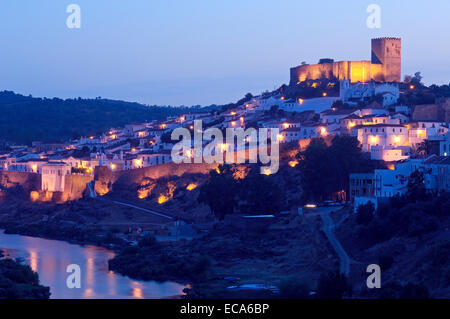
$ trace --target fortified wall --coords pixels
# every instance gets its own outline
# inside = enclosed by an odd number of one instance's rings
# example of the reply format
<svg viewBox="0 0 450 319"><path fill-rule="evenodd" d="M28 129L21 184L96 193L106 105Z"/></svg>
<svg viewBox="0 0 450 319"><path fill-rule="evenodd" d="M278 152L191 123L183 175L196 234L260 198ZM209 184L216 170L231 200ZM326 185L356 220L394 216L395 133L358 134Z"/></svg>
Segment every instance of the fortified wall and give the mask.
<svg viewBox="0 0 450 319"><path fill-rule="evenodd" d="M352 83L361 82L368 82L372 80L380 82L401 82L401 39L397 38L378 38L372 40L371 60L353 61L341 61L335 62L331 59L321 59L318 64L307 65L307 64L294 67L290 69L290 85L295 85L299 82L310 80L327 79L348 80Z"/></svg>
<svg viewBox="0 0 450 319"><path fill-rule="evenodd" d="M98 195L103 195L111 191L113 187L124 188L134 187L141 184L143 180L147 177L154 179L158 179L163 177L180 176L184 174L208 174L210 170L214 169L218 167L218 163L210 164L205 163L197 164L194 163L190 164L183 164L167 163L161 165L141 168L130 170L112 171L107 167L104 166L95 168L95 190Z"/></svg>
<svg viewBox="0 0 450 319"><path fill-rule="evenodd" d="M63 202L81 199L86 188L86 184L92 180L93 180L93 176L79 175L71 175L65 176L64 192L50 192L41 190L41 175L36 173L11 171L0 171L0 187L6 189L13 188L19 186L22 188L25 195L30 196L31 201L46 201Z"/></svg>
<svg viewBox="0 0 450 319"><path fill-rule="evenodd" d="M436 121L450 123L450 98L438 100L436 104L429 104L419 105L415 106L412 117L413 117L413 120L420 121L420 120L425 121Z"/></svg>
<svg viewBox="0 0 450 319"><path fill-rule="evenodd" d="M29 192L33 190L39 190L41 186L41 175L34 173L27 172L7 171L0 171L0 186L3 188L13 188L17 186L22 187L25 192Z"/></svg>

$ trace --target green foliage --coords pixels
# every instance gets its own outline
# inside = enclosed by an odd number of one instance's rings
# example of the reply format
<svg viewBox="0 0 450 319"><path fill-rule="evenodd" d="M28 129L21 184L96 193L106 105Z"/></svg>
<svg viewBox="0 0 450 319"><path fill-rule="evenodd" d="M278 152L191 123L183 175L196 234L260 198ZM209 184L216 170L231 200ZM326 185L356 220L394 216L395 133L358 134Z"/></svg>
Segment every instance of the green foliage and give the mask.
<svg viewBox="0 0 450 319"><path fill-rule="evenodd" d="M7 141L29 144L33 141L54 142L62 142L82 136L87 136L104 132L113 127L123 126L134 121L140 122L166 118L168 116L188 112L189 108L183 108L147 106L141 104L103 99L68 99L64 100L56 98L51 99L27 97L4 90L0 95L0 137Z"/></svg>
<svg viewBox="0 0 450 319"><path fill-rule="evenodd" d="M302 173L303 177L302 181L304 186L306 199L322 200L328 198L332 193L344 190L348 193L349 189L349 174L354 173L367 172L373 170L373 164L364 157L357 139L349 136L335 136L331 142L331 146L327 146L322 138L312 140L307 149L299 154L300 165L298 165Z"/></svg>
<svg viewBox="0 0 450 319"><path fill-rule="evenodd" d="M152 234L146 234L140 239L138 243L139 247L151 247L157 244L156 239Z"/></svg>
<svg viewBox="0 0 450 319"><path fill-rule="evenodd" d="M240 207L241 210L248 213L265 213L269 212L274 213L279 213L282 208L282 204L284 200L284 195L279 186L275 181L273 177L260 174L259 169L253 169L245 179L243 179L240 185L240 199L243 203Z"/></svg>
<svg viewBox="0 0 450 319"><path fill-rule="evenodd" d="M236 179L234 176L238 169L237 165L221 165L219 168L220 173L214 170L210 172L210 177L207 183L201 185L198 202L207 204L216 217L220 220L224 219L225 215L234 213L237 210L247 213L277 213L281 210L284 200L284 195L279 186L274 180L272 176L267 176L260 174L259 167L255 166L251 169L249 174L244 179Z"/></svg>
<svg viewBox="0 0 450 319"><path fill-rule="evenodd" d="M412 201L414 201L423 200L427 198L427 194L425 186L424 177L423 173L419 171L416 170L410 175L407 186L408 190L407 191L407 197Z"/></svg>
<svg viewBox="0 0 450 319"><path fill-rule="evenodd" d="M370 222L373 218L373 213L374 215L375 208L374 204L370 201L363 205L360 205L357 210L357 214L356 219L358 224L362 224L366 225L370 223Z"/></svg>
<svg viewBox="0 0 450 319"><path fill-rule="evenodd" d="M39 279L37 273L33 272L29 266L20 264L11 259L2 259L0 262L0 299L6 298L7 299L48 299L50 295L50 292L48 287L39 286Z"/></svg>
<svg viewBox="0 0 450 319"><path fill-rule="evenodd" d="M200 203L204 203L208 205L213 213L219 220L223 220L226 214L233 213L237 205L237 182L233 177L232 165L224 165L219 167L220 173L213 170L210 174L210 177L207 183L203 184L200 189L198 200Z"/></svg>

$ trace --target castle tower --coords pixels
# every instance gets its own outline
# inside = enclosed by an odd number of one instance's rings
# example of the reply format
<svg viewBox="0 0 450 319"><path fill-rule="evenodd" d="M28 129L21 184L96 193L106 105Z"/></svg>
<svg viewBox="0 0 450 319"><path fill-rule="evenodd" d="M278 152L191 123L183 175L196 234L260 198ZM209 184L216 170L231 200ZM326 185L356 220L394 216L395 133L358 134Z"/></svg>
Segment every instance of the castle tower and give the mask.
<svg viewBox="0 0 450 319"><path fill-rule="evenodd" d="M372 64L372 76L375 81L395 82L401 82L401 38L377 38L372 40L372 56L371 60Z"/></svg>

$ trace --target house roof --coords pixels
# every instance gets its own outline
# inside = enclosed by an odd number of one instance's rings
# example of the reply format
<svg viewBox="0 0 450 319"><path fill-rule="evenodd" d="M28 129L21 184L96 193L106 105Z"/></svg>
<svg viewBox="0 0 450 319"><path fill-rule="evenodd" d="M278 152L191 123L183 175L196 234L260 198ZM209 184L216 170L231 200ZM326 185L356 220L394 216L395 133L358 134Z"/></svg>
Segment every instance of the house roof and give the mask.
<svg viewBox="0 0 450 319"><path fill-rule="evenodd" d="M357 110L355 109L340 109L334 110L331 109L321 112L321 114L326 116L327 115L332 115L330 116L337 115L344 115L353 113Z"/></svg>

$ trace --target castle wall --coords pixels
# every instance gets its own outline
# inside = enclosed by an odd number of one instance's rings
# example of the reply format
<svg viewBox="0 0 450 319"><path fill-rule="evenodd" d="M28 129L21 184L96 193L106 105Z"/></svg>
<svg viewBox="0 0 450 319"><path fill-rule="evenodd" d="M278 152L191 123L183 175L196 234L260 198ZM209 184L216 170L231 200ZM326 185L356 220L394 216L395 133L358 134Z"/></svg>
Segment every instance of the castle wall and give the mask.
<svg viewBox="0 0 450 319"><path fill-rule="evenodd" d="M401 82L401 39L397 38L377 38L372 40L372 64L382 64L382 73L384 77L383 81L390 82Z"/></svg>
<svg viewBox="0 0 450 319"><path fill-rule="evenodd" d="M372 55L370 61L341 61L329 63L306 65L301 65L290 69L290 85L294 85L298 82L302 82L306 80L316 80L325 78L329 79L334 78L341 80L348 79L351 83L362 82L368 82L372 80L380 82L401 82L401 39L397 38L379 38L377 39L372 39Z"/></svg>
<svg viewBox="0 0 450 319"><path fill-rule="evenodd" d="M191 174L200 173L205 174L209 173L209 171L218 167L218 163L210 164L205 163L197 164L194 163L190 164L183 164L167 163L161 165L141 168L130 170L124 170L112 172L108 167L96 167L95 172L95 191L100 195L104 195L111 191L113 187L116 188L127 188L136 186L141 184L143 180L147 177L154 179L158 179L163 177L180 176L186 173Z"/></svg>
<svg viewBox="0 0 450 319"><path fill-rule="evenodd" d="M4 188L10 188L20 186L24 189L25 192L29 192L33 190L39 190L41 185L41 176L36 173L25 172L9 171L0 171L0 185Z"/></svg>

